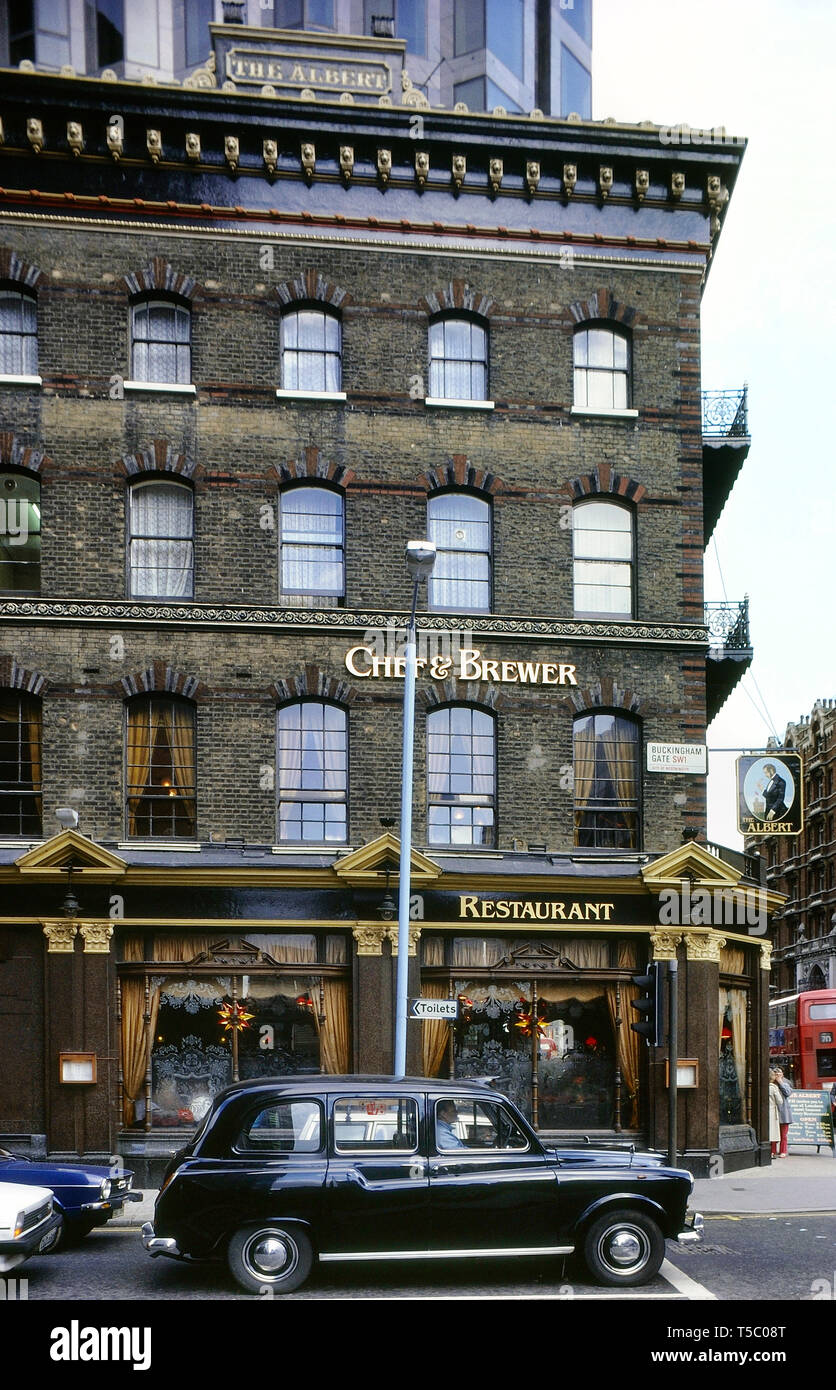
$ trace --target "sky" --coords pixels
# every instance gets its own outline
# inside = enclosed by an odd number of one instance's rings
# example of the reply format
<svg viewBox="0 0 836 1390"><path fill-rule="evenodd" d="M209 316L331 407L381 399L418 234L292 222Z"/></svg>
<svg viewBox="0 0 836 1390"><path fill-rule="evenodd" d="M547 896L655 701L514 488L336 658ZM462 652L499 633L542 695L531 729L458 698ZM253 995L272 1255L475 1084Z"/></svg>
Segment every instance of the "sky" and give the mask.
<svg viewBox="0 0 836 1390"><path fill-rule="evenodd" d="M836 131L833 54L836 49L836 8L831 0L593 0L593 117L705 128L722 127L749 140L705 290L702 319L702 389L749 387L749 427L753 445L706 551L705 599L749 599L754 662L709 728L708 839L737 848L743 845L736 827L735 754L714 749L762 750L770 733L783 737L788 722L810 713L816 698L836 697L836 489L832 424L836 330L833 322L836 203L829 139Z"/></svg>

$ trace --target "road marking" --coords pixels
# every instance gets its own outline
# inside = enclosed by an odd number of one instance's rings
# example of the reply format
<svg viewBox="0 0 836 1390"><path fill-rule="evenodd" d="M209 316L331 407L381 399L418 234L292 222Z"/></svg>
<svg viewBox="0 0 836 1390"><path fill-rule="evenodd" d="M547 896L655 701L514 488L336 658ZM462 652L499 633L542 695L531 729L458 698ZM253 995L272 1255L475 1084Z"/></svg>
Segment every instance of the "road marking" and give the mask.
<svg viewBox="0 0 836 1390"><path fill-rule="evenodd" d="M675 1289L692 1301L717 1301L717 1296L672 1264L669 1260L665 1259L662 1264L659 1271L660 1275L668 1280Z"/></svg>

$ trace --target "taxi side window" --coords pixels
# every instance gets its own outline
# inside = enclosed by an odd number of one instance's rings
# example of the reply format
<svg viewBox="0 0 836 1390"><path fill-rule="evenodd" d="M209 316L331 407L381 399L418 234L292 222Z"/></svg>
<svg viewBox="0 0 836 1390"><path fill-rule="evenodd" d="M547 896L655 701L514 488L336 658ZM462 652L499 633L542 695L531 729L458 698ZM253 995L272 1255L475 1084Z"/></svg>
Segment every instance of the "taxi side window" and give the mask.
<svg viewBox="0 0 836 1390"><path fill-rule="evenodd" d="M435 1124L436 1146L439 1151L471 1150L518 1151L528 1148L528 1139L503 1105L458 1098L443 1098L435 1103Z"/></svg>
<svg viewBox="0 0 836 1390"><path fill-rule="evenodd" d="M409 1097L384 1097L378 1098L366 1096L361 1098L342 1098L335 1101L333 1114L335 1148L337 1152L396 1152L411 1153L417 1148L418 1128L418 1112L415 1100Z"/></svg>
<svg viewBox="0 0 836 1390"><path fill-rule="evenodd" d="M234 1146L236 1150L269 1155L279 1153L316 1153L322 1148L322 1107L317 1101L304 1099L277 1103L263 1108L250 1116Z"/></svg>

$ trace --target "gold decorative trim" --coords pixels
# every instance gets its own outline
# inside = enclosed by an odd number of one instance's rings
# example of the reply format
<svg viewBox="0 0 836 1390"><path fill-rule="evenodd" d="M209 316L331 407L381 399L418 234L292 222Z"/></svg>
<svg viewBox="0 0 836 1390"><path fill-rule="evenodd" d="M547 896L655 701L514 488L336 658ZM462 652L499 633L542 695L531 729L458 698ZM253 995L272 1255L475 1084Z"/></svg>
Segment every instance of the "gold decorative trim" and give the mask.
<svg viewBox="0 0 836 1390"><path fill-rule="evenodd" d="M726 938L712 931L684 931L682 936L686 949L686 958L690 961L705 961L719 963L721 950L726 944Z"/></svg>
<svg viewBox="0 0 836 1390"><path fill-rule="evenodd" d="M48 953L73 953L75 939L78 929L74 922L65 920L58 921L42 921L42 930L48 941L47 949Z"/></svg>
<svg viewBox="0 0 836 1390"><path fill-rule="evenodd" d="M412 958L416 957L421 934L421 927L409 925L409 935L408 956ZM387 926L386 933L390 940L393 959L398 957L398 923L392 923Z"/></svg>
<svg viewBox="0 0 836 1390"><path fill-rule="evenodd" d="M650 936L654 960L676 960L676 948L682 939L682 932L651 930Z"/></svg>
<svg viewBox="0 0 836 1390"><path fill-rule="evenodd" d="M388 927L384 924L377 925L363 924L365 925L352 927L352 932L356 945L358 956L382 956L383 941L388 936Z"/></svg>
<svg viewBox="0 0 836 1390"><path fill-rule="evenodd" d="M113 934L113 925L109 923L82 923L79 929L83 942L83 947L85 954L110 954L110 940Z"/></svg>

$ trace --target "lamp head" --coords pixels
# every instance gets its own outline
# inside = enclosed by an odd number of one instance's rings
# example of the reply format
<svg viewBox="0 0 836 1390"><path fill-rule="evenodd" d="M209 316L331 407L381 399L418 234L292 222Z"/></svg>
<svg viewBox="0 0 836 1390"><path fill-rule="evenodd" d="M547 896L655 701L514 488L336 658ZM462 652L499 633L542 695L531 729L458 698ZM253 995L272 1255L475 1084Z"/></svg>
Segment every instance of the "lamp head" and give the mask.
<svg viewBox="0 0 836 1390"><path fill-rule="evenodd" d="M436 548L435 544L427 540L408 542L406 546L406 562L409 573L419 583L428 579L432 572L436 557Z"/></svg>

